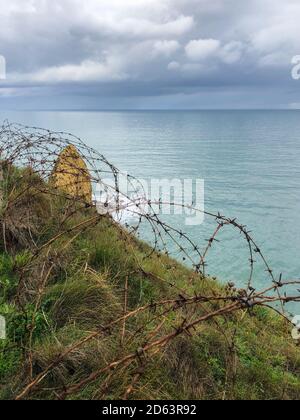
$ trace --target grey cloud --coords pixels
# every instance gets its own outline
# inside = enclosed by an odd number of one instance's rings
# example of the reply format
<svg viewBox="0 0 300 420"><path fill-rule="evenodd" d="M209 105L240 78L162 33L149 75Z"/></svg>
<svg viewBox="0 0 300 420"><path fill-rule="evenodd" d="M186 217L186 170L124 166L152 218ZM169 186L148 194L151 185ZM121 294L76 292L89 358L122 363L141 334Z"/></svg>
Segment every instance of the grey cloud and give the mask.
<svg viewBox="0 0 300 420"><path fill-rule="evenodd" d="M246 2L231 0L34 0L27 1L12 0L8 3L0 0L0 53L7 58L8 80L0 82L0 102L7 98L60 96L99 97L111 98L122 97L143 97L145 104L149 103L148 98L164 96L164 101L177 102L180 96L186 105L186 95L197 99L202 107L201 92L211 90L214 98L218 90L222 96L225 90L234 101L235 92L250 92L258 88L257 92L262 98L271 86L278 92L279 103L298 103L300 98L295 97L299 88L290 77L292 55L300 54L299 36L300 4L294 0L250 0Z"/></svg>

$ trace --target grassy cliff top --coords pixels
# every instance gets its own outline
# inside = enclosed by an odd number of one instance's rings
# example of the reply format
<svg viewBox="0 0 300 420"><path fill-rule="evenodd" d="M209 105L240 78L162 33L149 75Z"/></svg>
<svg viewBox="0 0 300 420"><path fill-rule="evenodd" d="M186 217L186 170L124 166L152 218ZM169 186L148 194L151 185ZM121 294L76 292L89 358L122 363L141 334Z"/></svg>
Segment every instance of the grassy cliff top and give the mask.
<svg viewBox="0 0 300 420"><path fill-rule="evenodd" d="M99 216L93 208L87 208L78 203L55 196L54 192L44 188L44 182L29 171L10 169L11 173L3 200L1 213L2 237L0 244L0 312L7 320L7 339L0 342L0 399L194 399L300 399L300 353L290 334L290 326L274 312L259 305L250 308L242 305L238 297L241 292L193 272L164 255L151 251L149 247L129 234L108 216Z"/></svg>

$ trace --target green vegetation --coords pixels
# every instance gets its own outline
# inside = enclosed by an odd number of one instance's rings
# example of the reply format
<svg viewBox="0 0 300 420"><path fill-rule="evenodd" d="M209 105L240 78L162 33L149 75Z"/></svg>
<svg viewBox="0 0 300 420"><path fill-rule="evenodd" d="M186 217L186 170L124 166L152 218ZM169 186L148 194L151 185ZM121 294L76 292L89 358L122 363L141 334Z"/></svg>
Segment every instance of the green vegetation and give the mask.
<svg viewBox="0 0 300 420"><path fill-rule="evenodd" d="M61 397L72 399L277 399L300 399L300 352L290 336L290 327L272 311L259 307L254 309L252 314L240 310L199 323L189 334L179 334L164 345L155 347L147 353L140 350L148 343L172 333L185 319L192 320L223 307L226 303L207 302L187 306L171 303L162 307L153 303L164 300L177 301L183 293L187 296L201 295L208 296L227 295L229 291L211 279L204 279L166 256L155 254L145 258L149 251L148 246L130 236L109 217L97 217L93 209L80 209L77 203L67 203L30 188L20 200L17 191L21 187L19 182L17 190L11 188L8 200L13 203L1 217L6 232L0 246L0 314L6 317L8 327L6 341L0 341L0 399L12 399L21 394L25 387L77 342L95 331L103 332L71 351L53 365L45 377L22 398L29 399L55 399ZM150 304L147 309L113 325L108 329L103 328L128 312ZM137 356L110 369L105 367L132 354ZM95 371L99 373L86 383L79 384Z"/></svg>

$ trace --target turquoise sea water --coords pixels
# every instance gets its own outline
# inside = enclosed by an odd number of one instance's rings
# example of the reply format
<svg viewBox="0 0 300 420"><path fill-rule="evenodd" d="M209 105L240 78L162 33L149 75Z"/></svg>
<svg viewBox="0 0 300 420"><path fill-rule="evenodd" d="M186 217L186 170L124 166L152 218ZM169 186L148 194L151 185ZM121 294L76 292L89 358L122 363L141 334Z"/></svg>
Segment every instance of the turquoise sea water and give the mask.
<svg viewBox="0 0 300 420"><path fill-rule="evenodd" d="M205 207L207 211L218 212L236 219L248 226L277 276L282 272L284 277L290 279L300 278L300 111L242 111L152 112L141 112L0 112L0 120L7 118L11 121L71 132L81 137L87 143L101 152L119 168L141 178L203 178L205 182ZM247 248L237 233L229 229L220 235L221 242L217 243L208 260L208 272L224 280L236 281L241 285L247 278L249 268ZM199 227L185 227L183 216L174 216L170 220L185 231L202 247L210 234L212 226L208 219ZM268 278L262 265L258 264L255 272L256 286L267 284Z"/></svg>

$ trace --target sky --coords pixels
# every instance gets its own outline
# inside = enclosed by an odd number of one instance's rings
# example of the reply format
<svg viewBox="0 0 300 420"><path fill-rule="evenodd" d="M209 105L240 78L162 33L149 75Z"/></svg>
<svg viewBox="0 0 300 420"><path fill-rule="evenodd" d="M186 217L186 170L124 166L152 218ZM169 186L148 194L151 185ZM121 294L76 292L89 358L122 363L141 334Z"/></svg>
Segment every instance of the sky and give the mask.
<svg viewBox="0 0 300 420"><path fill-rule="evenodd" d="M5 58L6 66L6 78L0 81L0 109L221 109L300 108L300 80L292 79L293 57L300 56L300 0L56 0L0 0L0 73Z"/></svg>

